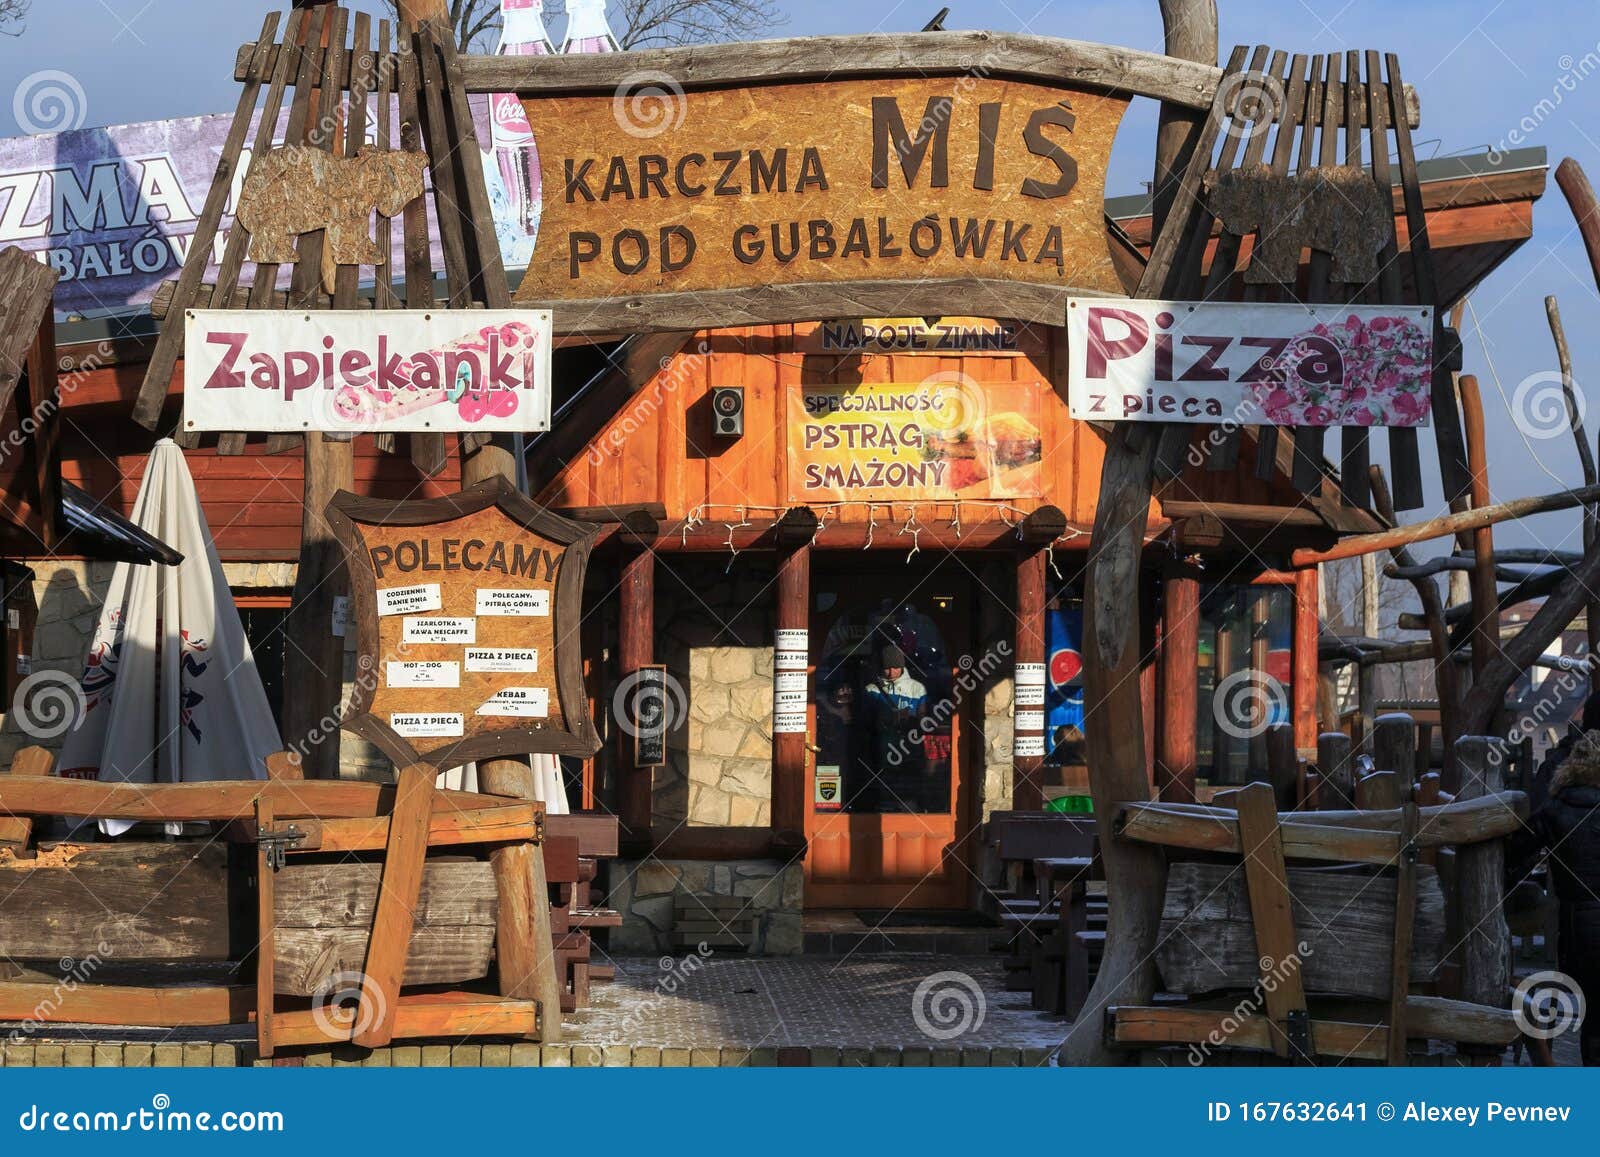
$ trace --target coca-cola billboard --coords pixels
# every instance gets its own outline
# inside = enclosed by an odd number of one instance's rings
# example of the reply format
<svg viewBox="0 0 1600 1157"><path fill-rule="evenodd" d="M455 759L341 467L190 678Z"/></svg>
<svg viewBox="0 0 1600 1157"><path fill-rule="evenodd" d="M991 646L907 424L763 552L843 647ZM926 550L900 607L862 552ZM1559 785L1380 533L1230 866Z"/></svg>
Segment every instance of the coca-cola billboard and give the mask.
<svg viewBox="0 0 1600 1157"><path fill-rule="evenodd" d="M1298 426L1419 426L1428 424L1432 370L1432 310L1424 308L1073 298L1068 304L1069 400L1072 417L1095 421L1139 421Z"/></svg>

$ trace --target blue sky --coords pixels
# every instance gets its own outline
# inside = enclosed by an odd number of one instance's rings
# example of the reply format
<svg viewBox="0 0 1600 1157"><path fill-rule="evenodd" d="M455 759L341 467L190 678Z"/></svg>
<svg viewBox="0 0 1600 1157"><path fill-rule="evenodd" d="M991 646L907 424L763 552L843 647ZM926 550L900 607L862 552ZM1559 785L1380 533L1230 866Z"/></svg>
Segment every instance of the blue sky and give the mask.
<svg viewBox="0 0 1600 1157"><path fill-rule="evenodd" d="M1422 158L1477 152L1501 144L1529 118L1524 144L1546 147L1553 167L1563 156L1575 156L1600 184L1600 7L1591 0L1318 0L1220 0L1223 54L1235 43L1264 43L1291 51L1322 52L1372 48L1400 53L1406 78L1422 95L1423 121L1417 144ZM0 40L0 76L21 78L44 68L70 73L86 92L89 126L231 110L238 94L230 75L234 48L255 34L269 5L261 0L37 0L22 38ZM1491 481L1496 499L1542 492L1580 483L1574 450L1568 438L1531 439L1512 413L1519 382L1555 367L1542 304L1545 294L1558 295L1574 350L1579 388L1593 379L1590 432L1600 424L1600 300L1570 214L1553 182L1536 209L1534 238L1477 291L1464 329L1468 370L1478 373L1489 412ZM1002 0L981 4L955 1L947 27L1021 31L1160 50L1161 25L1156 2L1073 3ZM933 0L869 6L837 0L778 0L790 21L774 35L915 31L941 6ZM1126 117L1113 158L1107 191L1134 194L1148 178L1155 106L1143 101ZM1502 530L1502 543L1577 547L1577 517L1564 513ZM18 132L14 111L0 88L0 136ZM1437 486L1430 485L1427 512L1439 507ZM379 0L366 0L353 6L381 11Z"/></svg>

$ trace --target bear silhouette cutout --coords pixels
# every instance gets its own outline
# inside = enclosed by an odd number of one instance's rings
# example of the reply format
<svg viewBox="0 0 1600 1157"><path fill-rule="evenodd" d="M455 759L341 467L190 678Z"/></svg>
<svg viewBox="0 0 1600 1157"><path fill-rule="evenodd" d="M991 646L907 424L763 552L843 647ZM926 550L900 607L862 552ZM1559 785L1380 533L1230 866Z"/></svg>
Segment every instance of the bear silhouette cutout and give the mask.
<svg viewBox="0 0 1600 1157"><path fill-rule="evenodd" d="M249 258L259 264L294 264L297 260L296 238L305 233L324 231L320 269L323 288L331 294L338 265L376 265L388 260L388 248L372 238L371 214L393 219L423 193L428 157L422 152L362 149L355 157L340 157L312 146L279 146L250 164L235 218L250 234Z"/></svg>
<svg viewBox="0 0 1600 1157"><path fill-rule="evenodd" d="M1265 164L1206 174L1204 181L1205 205L1229 233L1241 236L1259 232L1244 279L1250 283L1295 287L1302 249L1320 251L1331 257L1331 282L1363 285L1378 276L1378 254L1393 235L1393 201L1378 190L1369 173L1355 166L1325 166L1294 174L1278 174Z"/></svg>

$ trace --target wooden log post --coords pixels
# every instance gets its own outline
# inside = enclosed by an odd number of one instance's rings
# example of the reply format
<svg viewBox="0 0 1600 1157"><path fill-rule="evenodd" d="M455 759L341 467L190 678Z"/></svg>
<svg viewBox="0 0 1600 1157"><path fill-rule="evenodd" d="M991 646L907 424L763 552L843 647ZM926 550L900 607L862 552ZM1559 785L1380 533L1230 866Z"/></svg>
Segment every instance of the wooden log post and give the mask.
<svg viewBox="0 0 1600 1157"><path fill-rule="evenodd" d="M1472 611L1471 634L1472 671L1474 680L1480 677L1492 661L1499 648L1499 613L1498 590L1494 567L1494 535L1491 525L1472 530L1471 537L1475 560L1471 584ZM1489 483L1483 406L1476 376L1463 374L1459 379L1459 391L1466 436L1470 479L1470 503L1472 509L1483 509L1492 503Z"/></svg>
<svg viewBox="0 0 1600 1157"><path fill-rule="evenodd" d="M1397 777L1396 784L1401 800L1406 802L1412 798L1415 778L1416 754L1416 726L1411 716L1401 711L1379 715L1374 722L1373 757L1377 771L1393 773Z"/></svg>
<svg viewBox="0 0 1600 1157"><path fill-rule="evenodd" d="M1291 700L1294 746L1308 755L1315 749L1319 727L1318 712L1319 670L1317 654L1320 619L1318 611L1319 591L1319 571L1315 568L1308 568L1295 573L1294 600L1294 623L1291 658L1292 669Z"/></svg>
<svg viewBox="0 0 1600 1157"><path fill-rule="evenodd" d="M337 491L354 489L353 442L332 440L313 430L304 436L304 473L302 499L302 538L295 583L284 628L295 645L285 648L283 723L286 743L299 755L307 778L335 778L339 775L340 715L344 675L344 639L332 633L335 603L349 593L343 550L324 514ZM290 290L291 308L302 308L318 302L321 290L319 266L322 234L302 235ZM322 89L307 119L314 126L323 115L320 108L336 106L340 89L327 76L345 57L341 40L340 51L328 53ZM332 133L310 132L307 143L332 149ZM332 25L339 21L323 21L323 44L331 44ZM316 7L321 1L296 0L295 7Z"/></svg>
<svg viewBox="0 0 1600 1157"><path fill-rule="evenodd" d="M1298 804L1300 791L1300 763L1297 750L1295 725L1287 723L1278 723L1270 725L1266 734L1268 780L1273 788L1278 811L1293 811Z"/></svg>
<svg viewBox="0 0 1600 1157"><path fill-rule="evenodd" d="M643 667L653 662L655 579L655 553L646 547L629 556L623 565L620 582L619 613L619 676L624 682L636 675ZM653 767L637 767L636 728L624 724L615 728L617 748L615 755L618 772L618 808L622 829L621 838L630 855L648 855L652 836L653 794Z"/></svg>
<svg viewBox="0 0 1600 1157"><path fill-rule="evenodd" d="M1355 749L1350 737L1343 732L1329 731L1318 735L1317 762L1320 779L1317 797L1312 806L1317 810L1334 810L1354 807Z"/></svg>
<svg viewBox="0 0 1600 1157"><path fill-rule="evenodd" d="M772 845L776 854L794 854L803 849L807 778L809 678L809 617L811 574L811 541L817 526L816 514L808 509L796 508L785 513L776 530L779 552L777 576L774 652L774 712L772 753ZM797 701L789 681L803 684L802 693Z"/></svg>
<svg viewBox="0 0 1600 1157"><path fill-rule="evenodd" d="M1160 650L1161 702L1156 778L1160 800L1172 802L1192 802L1196 799L1199 626L1199 580L1188 576L1172 576L1165 579Z"/></svg>
<svg viewBox="0 0 1600 1157"><path fill-rule="evenodd" d="M1510 932L1503 913L1505 856L1503 840L1494 839L1461 846L1456 851L1461 977L1461 999L1477 1004L1504 1007L1510 979ZM1480 736L1466 736L1456 742L1456 758L1462 774L1457 800L1478 799L1503 789L1505 752L1503 741Z"/></svg>
<svg viewBox="0 0 1600 1157"><path fill-rule="evenodd" d="M1023 811L1041 809L1044 803L1042 772L1047 746L1043 697L1046 674L1046 655L1044 635L1048 554L1048 548L1024 548L1017 559L1014 650L1013 773L1011 808Z"/></svg>

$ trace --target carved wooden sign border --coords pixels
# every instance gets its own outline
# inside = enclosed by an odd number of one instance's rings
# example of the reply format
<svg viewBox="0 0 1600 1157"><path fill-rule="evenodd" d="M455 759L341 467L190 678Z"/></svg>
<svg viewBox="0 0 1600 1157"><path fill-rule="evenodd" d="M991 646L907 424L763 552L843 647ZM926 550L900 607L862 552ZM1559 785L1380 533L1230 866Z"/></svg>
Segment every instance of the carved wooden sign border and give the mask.
<svg viewBox="0 0 1600 1157"><path fill-rule="evenodd" d="M399 765L424 763L443 769L481 759L536 753L589 756L601 745L589 713L582 673L579 630L584 577L598 527L560 517L517 492L507 480L495 477L447 497L401 501L364 498L342 490L329 504L326 515L345 552L350 572L352 619L357 635L357 673L344 728L370 741Z"/></svg>

